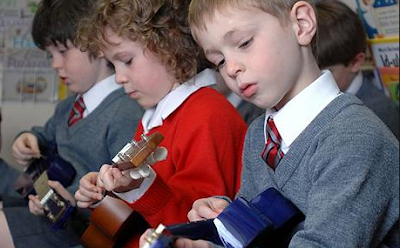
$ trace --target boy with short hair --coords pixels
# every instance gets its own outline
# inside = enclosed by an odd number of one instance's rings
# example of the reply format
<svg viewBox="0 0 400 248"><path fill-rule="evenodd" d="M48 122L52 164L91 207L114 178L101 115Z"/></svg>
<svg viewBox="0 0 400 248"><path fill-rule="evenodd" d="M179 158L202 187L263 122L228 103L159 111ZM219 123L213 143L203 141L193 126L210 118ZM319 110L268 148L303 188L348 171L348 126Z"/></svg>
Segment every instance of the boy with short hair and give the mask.
<svg viewBox="0 0 400 248"><path fill-rule="evenodd" d="M398 108L394 102L381 91L374 86L374 76L372 72L362 71L362 66L365 62L367 46L366 34L362 23L357 13L356 13L343 2L336 0L324 0L316 3L318 24L317 47L316 52L319 65L321 69L329 69L334 76L342 92L347 92L355 95L381 119L399 139L399 115Z"/></svg>
<svg viewBox="0 0 400 248"><path fill-rule="evenodd" d="M77 174L71 186L65 189L60 183L49 181L50 186L73 205L75 205L73 194L77 188L81 177L91 171L96 171L105 163L112 163L112 159L125 144L132 139L143 111L137 102L128 97L121 86L116 83L113 69L104 57L81 51L79 45L75 41L78 22L88 13L95 1L89 0L42 0L34 17L32 28L32 34L35 44L40 48L47 51L52 56L52 66L74 95L60 102L56 107L53 115L47 122L44 127L33 127L30 132L25 132L18 136L13 145L13 156L19 164L26 166L33 158L37 158L45 154L55 146L56 150L61 158L71 163ZM72 247L80 244L80 236L88 221L81 211L74 215L65 229L56 231L52 230L49 222L44 216L38 217L33 215L43 215L43 207L36 196L29 195L29 206L4 208L0 214L5 215L7 221L0 222L0 230L10 231L1 234L0 247ZM10 234L14 244L6 243Z"/></svg>
<svg viewBox="0 0 400 248"><path fill-rule="evenodd" d="M244 149L241 188L237 196L250 200L264 190L274 187L299 208L305 214L305 221L298 226L288 241L288 247L399 247L399 142L379 118L368 109L353 95L341 92L329 70L321 72L313 55L312 46L317 30L317 19L312 1L286 0L228 0L224 1L192 0L190 10L190 23L194 36L210 61L216 65L230 89L245 99L266 110L267 114L253 121L247 133ZM197 200L188 214L190 221L215 218L229 203L217 197ZM181 239L176 243L177 247L210 247L206 242Z"/></svg>

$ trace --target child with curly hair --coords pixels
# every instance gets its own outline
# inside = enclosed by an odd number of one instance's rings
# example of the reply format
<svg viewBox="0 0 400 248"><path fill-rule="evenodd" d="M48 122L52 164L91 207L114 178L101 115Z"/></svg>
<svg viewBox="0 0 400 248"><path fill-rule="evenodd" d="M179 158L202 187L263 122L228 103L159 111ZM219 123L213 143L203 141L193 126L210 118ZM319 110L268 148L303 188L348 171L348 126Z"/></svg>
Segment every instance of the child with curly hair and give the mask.
<svg viewBox="0 0 400 248"><path fill-rule="evenodd" d="M143 180L138 188L133 187L139 182L130 177L130 173L125 173L109 165L104 165L98 173L87 174L81 181L80 187L75 196L80 207L89 207L103 198L103 190L113 191L146 220L150 227L156 227L160 222L171 224L187 221L187 214L196 198L214 195L226 195L233 198L239 187L243 143L247 127L239 114L223 95L208 86L216 83L216 71L209 69L198 72L205 64L201 51L192 38L187 20L187 16L189 1L173 0L101 0L95 7L87 19L81 22L78 40L82 46L93 52L102 53L115 66L117 82L123 85L128 95L139 102L146 110L134 138L139 138L142 133L148 135L158 132L165 136L160 145L167 148L169 154L166 160L152 166L150 175ZM132 230L131 247L138 247L138 240L141 234L138 230Z"/></svg>

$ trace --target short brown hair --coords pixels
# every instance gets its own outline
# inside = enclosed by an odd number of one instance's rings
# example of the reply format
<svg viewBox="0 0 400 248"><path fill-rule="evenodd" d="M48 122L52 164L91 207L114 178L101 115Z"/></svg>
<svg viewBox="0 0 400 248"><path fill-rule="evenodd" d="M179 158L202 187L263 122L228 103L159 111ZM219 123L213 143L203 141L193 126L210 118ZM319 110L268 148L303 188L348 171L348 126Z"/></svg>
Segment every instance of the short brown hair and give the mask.
<svg viewBox="0 0 400 248"><path fill-rule="evenodd" d="M189 20L190 26L199 29L206 29L205 24L203 20L208 20L212 19L216 11L224 9L228 6L243 7L254 7L259 9L280 19L281 23L287 23L288 19L287 18L289 13L293 7L295 3L301 0L192 0L190 5L189 12ZM303 0L307 2L312 4L312 0Z"/></svg>
<svg viewBox="0 0 400 248"><path fill-rule="evenodd" d="M93 4L94 4L95 0L42 0L38 5L37 13L36 11L32 22L31 31L32 38L36 46L44 51L48 45L55 45L59 42L68 48L67 41L71 41L73 44L76 37L77 27L80 20L85 17ZM89 55L93 57L93 53Z"/></svg>
<svg viewBox="0 0 400 248"><path fill-rule="evenodd" d="M192 0L190 4L189 11L189 24L192 29L206 30L206 22L203 20L212 20L216 12L224 9L230 6L242 8L254 7L263 11L278 18L283 25L287 24L289 20L289 14L295 4L300 1L308 2L314 7L313 0ZM316 37L314 37L311 44L313 51L315 56Z"/></svg>
<svg viewBox="0 0 400 248"><path fill-rule="evenodd" d="M204 63L204 57L200 49L191 35L187 20L187 16L189 5L189 0L101 0L95 5L87 18L83 19L79 25L77 41L83 49L98 53L103 45L112 45L106 35L106 30L110 29L119 36L141 42L152 52L157 56L160 60L175 76L180 82L184 82L193 77Z"/></svg>
<svg viewBox="0 0 400 248"><path fill-rule="evenodd" d="M316 54L319 66L322 68L339 64L347 66L354 59L357 54L366 52L367 46L367 36L362 22L357 13L345 4L337 0L324 0L316 3L318 23L317 48Z"/></svg>

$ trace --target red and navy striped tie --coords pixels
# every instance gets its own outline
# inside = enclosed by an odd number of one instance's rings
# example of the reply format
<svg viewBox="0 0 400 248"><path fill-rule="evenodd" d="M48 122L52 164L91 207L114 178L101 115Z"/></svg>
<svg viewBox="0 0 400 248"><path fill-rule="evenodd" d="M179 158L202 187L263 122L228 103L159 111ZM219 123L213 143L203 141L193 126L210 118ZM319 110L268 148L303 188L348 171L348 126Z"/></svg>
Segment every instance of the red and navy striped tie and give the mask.
<svg viewBox="0 0 400 248"><path fill-rule="evenodd" d="M281 148L281 137L276 127L272 118L273 117L269 117L267 121L266 130L267 137L267 141L264 149L261 155L262 158L267 164L269 166L274 170L277 168L278 164L284 156L284 154L280 148Z"/></svg>
<svg viewBox="0 0 400 248"><path fill-rule="evenodd" d="M69 116L68 122L68 126L71 126L81 119L83 118L83 113L86 108L85 104L84 103L83 98L81 95L75 102L72 110Z"/></svg>

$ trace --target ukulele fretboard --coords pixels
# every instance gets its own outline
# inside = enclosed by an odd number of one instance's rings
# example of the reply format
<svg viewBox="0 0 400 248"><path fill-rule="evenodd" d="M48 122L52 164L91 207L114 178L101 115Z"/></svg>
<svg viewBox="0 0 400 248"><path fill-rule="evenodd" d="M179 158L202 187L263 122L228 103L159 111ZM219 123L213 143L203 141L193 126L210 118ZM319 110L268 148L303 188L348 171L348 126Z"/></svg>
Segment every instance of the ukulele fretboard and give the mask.
<svg viewBox="0 0 400 248"><path fill-rule="evenodd" d="M34 188L42 204L43 204L48 201L46 200L49 198L50 198L54 191L52 190L48 184L48 176L46 171L44 171L37 179L34 183Z"/></svg>

